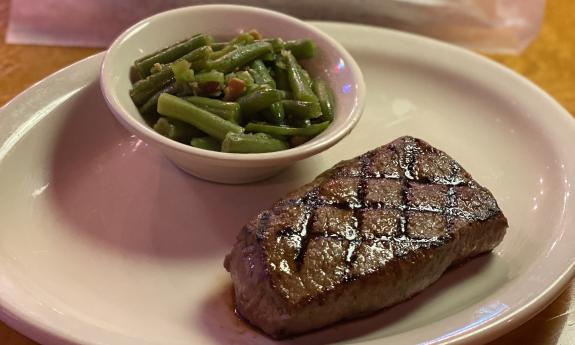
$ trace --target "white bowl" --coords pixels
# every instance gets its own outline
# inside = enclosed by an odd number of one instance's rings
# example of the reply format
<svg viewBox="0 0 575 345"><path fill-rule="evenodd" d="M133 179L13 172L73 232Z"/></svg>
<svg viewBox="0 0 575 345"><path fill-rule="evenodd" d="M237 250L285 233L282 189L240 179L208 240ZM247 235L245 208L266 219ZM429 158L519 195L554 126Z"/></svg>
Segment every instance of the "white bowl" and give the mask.
<svg viewBox="0 0 575 345"><path fill-rule="evenodd" d="M348 134L357 123L362 113L366 93L362 74L357 64L348 52L337 42L313 26L295 18L276 12L252 7L228 5L207 5L181 8L161 13L143 20L123 32L109 47L102 64L100 82L101 89L109 107L119 121L132 133L160 150L173 162L188 173L207 180L225 183L247 183L267 178L279 172L290 164L323 151L335 144ZM197 33L206 33L225 38L254 28L267 37L280 37L284 39L309 38L316 42L319 54L305 65L311 75L323 77L334 90L337 109L334 121L325 131L305 144L283 151L269 153L241 154L216 152L195 148L169 139L157 133L146 124L129 96L131 85L129 73L133 60Z"/></svg>

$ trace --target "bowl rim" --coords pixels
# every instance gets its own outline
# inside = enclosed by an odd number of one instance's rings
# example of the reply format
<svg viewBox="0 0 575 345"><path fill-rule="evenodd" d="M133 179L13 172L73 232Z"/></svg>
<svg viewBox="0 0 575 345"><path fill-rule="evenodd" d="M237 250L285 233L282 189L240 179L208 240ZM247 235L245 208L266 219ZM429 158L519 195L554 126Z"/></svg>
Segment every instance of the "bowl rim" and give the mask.
<svg viewBox="0 0 575 345"><path fill-rule="evenodd" d="M99 82L101 91L107 105L117 119L129 130L138 136L142 135L158 146L166 146L173 150L207 159L232 162L248 162L271 163L302 159L316 154L336 144L351 132L358 122L364 110L366 95L366 88L362 72L354 58L339 42L311 24L292 16L275 11L252 6L216 4L198 5L182 7L158 13L143 19L123 31L110 45L106 51L101 65ZM286 20L302 27L318 36L336 50L344 60L352 75L357 86L355 89L356 95L353 108L337 131L318 140L314 137L306 143L296 147L281 151L262 153L231 153L207 150L193 147L165 137L156 132L149 126L136 120L121 104L110 87L107 76L113 76L109 71L111 55L120 44L135 32L147 26L149 22L185 12L203 11L248 11Z"/></svg>

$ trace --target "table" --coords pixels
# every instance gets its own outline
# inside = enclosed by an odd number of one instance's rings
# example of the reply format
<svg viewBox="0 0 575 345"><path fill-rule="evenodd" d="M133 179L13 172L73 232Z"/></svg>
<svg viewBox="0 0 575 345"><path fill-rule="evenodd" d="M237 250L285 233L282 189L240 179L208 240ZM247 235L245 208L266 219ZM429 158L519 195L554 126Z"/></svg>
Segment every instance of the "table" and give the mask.
<svg viewBox="0 0 575 345"><path fill-rule="evenodd" d="M532 80L559 101L571 114L575 114L575 33L572 14L575 13L575 0L548 0L547 8L543 27L539 36L525 52L518 56L488 56ZM9 1L0 0L0 35L2 39L0 43L0 105L4 104L35 82L72 63L100 51L100 49L6 45L4 41L9 11ZM546 345L566 345L575 343L575 280L569 283L564 292L549 306L522 326L489 344L494 345L529 344ZM31 345L38 344L0 322L0 345Z"/></svg>

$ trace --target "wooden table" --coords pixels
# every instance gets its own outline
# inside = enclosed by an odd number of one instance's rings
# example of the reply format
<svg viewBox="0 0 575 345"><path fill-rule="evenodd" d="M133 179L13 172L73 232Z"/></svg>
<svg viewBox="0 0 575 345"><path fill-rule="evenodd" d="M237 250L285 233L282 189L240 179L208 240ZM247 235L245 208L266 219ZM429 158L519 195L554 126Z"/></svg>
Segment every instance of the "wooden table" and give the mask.
<svg viewBox="0 0 575 345"><path fill-rule="evenodd" d="M519 72L533 81L557 99L566 109L575 115L575 30L573 26L573 13L575 13L575 0L548 0L547 10L543 27L540 35L524 53L519 56L490 56L495 60ZM100 51L99 49L5 45L4 40L8 18L9 1L0 1L0 34L2 38L0 45L0 105L4 104L33 83L69 64ZM519 328L489 344L492 345L529 344L546 345L557 344L566 345L575 344L575 281L572 281L565 290L551 305ZM31 345L37 343L21 335L0 322L0 345ZM36 62L41 58L41 63Z"/></svg>

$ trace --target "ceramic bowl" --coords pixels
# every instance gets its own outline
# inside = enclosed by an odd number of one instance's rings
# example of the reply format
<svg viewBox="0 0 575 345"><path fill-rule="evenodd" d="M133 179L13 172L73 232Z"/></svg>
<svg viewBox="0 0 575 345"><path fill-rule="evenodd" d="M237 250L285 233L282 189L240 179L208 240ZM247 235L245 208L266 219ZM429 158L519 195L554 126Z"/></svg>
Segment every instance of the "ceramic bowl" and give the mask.
<svg viewBox="0 0 575 345"><path fill-rule="evenodd" d="M366 93L362 73L351 55L336 41L312 25L290 16L260 8L230 5L205 5L180 8L158 14L143 20L123 32L109 47L102 64L100 82L102 92L110 109L123 126L142 140L160 150L181 169L199 178L222 183L247 183L271 177L295 162L319 153L334 145L348 134L358 122L362 112ZM318 76L327 81L334 91L337 108L334 121L324 132L302 145L283 151L267 153L243 154L216 152L195 148L169 139L157 133L147 125L128 95L131 88L129 72L134 60L197 33L208 33L217 38L225 39L251 29L256 29L265 37L280 37L286 40L300 38L310 38L318 45L318 56L303 63L312 76Z"/></svg>

